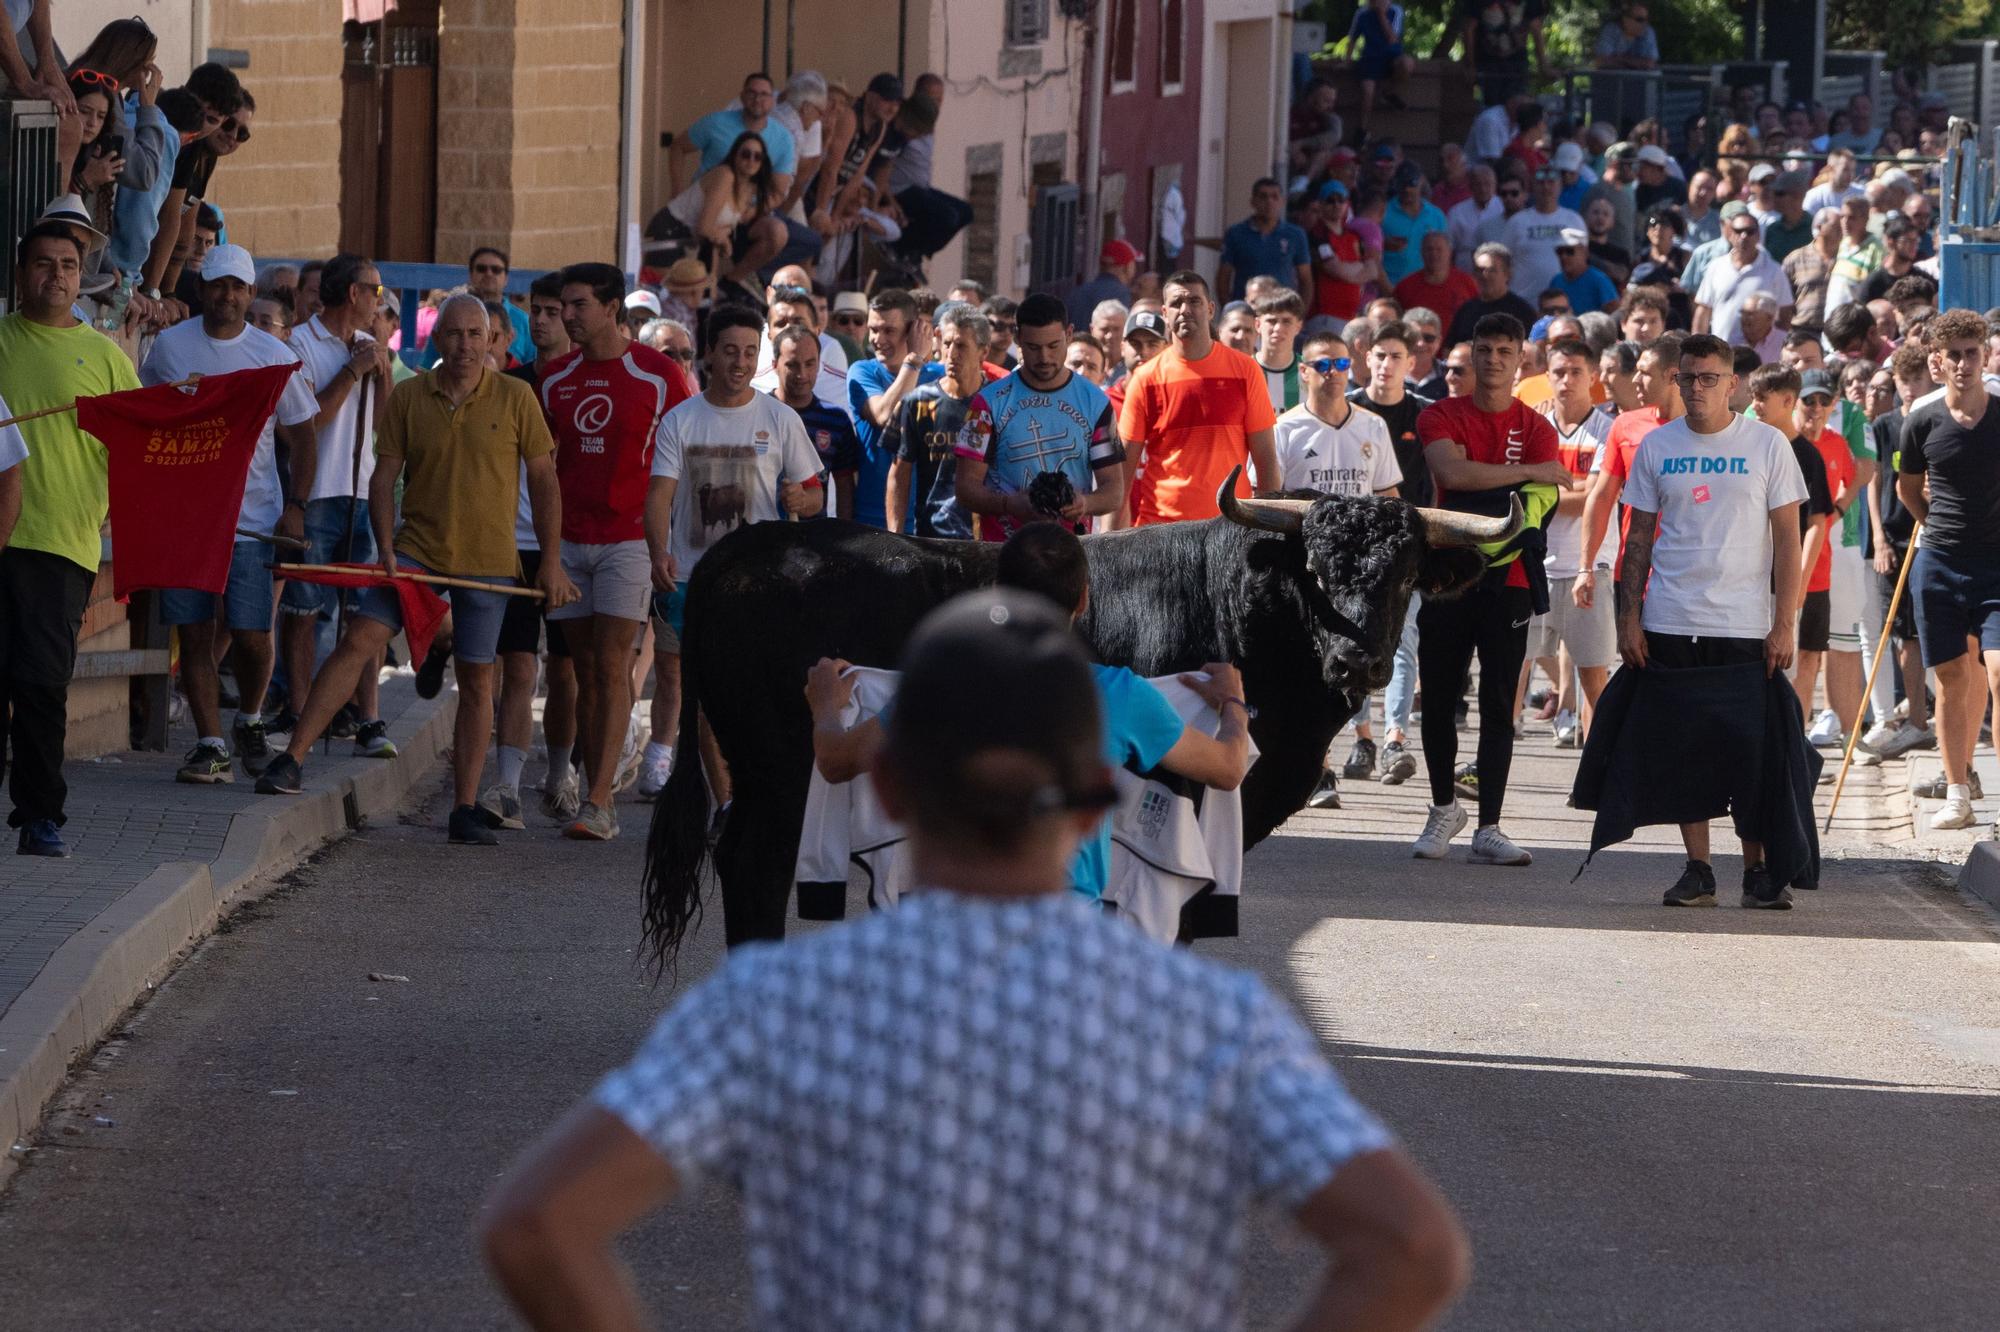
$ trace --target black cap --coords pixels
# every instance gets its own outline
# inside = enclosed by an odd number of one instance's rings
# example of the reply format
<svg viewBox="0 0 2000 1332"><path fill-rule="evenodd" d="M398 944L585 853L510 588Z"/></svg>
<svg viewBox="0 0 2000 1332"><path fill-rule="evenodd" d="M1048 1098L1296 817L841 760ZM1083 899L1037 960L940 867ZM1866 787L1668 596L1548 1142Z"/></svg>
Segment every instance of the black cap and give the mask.
<svg viewBox="0 0 2000 1332"><path fill-rule="evenodd" d="M1159 313L1151 310L1137 310L1129 314L1123 330L1124 336L1129 337L1136 332L1148 333L1164 341L1168 339L1168 331L1163 318Z"/></svg>
<svg viewBox="0 0 2000 1332"><path fill-rule="evenodd" d="M1837 387L1834 378L1828 371L1816 368L1807 370L1801 376L1800 399L1820 395L1837 398Z"/></svg>
<svg viewBox="0 0 2000 1332"><path fill-rule="evenodd" d="M884 71L873 77L867 85L866 91L884 100L900 102L905 99L904 85L898 75Z"/></svg>
<svg viewBox="0 0 2000 1332"><path fill-rule="evenodd" d="M957 597L924 620L905 649L900 667L903 676L888 724L886 754L913 795L942 798L961 811L979 811L1001 826L1068 809L1103 809L1116 800L1102 757L1100 705L1089 662L1067 616L1041 596L1014 589L991 589ZM1027 764L1009 764L1001 750L1029 759ZM995 761L973 765L982 754Z"/></svg>

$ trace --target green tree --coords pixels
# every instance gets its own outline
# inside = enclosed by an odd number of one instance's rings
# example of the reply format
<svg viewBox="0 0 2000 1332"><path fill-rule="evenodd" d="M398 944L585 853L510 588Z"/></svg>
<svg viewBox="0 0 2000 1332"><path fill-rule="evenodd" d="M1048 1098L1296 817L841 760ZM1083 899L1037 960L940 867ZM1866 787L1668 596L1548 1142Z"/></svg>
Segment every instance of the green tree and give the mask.
<svg viewBox="0 0 2000 1332"><path fill-rule="evenodd" d="M1828 46L1833 49L1884 50L1890 69L1920 70L1941 60L1949 43L1960 38L1993 34L1996 19L2000 19L1994 0L1828 0Z"/></svg>

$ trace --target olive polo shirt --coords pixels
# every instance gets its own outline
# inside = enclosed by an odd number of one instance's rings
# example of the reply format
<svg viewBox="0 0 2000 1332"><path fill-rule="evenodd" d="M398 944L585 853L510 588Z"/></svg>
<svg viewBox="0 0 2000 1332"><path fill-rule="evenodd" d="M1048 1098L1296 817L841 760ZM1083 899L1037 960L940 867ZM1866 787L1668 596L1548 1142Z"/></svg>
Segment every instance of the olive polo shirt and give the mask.
<svg viewBox="0 0 2000 1332"><path fill-rule="evenodd" d="M552 454L554 445L532 387L487 368L466 400L454 407L433 369L393 387L379 425L377 452L381 459L404 469L401 520L395 538L395 550L436 572L451 575L518 577L520 569L515 534L515 515L521 467L525 462Z"/></svg>

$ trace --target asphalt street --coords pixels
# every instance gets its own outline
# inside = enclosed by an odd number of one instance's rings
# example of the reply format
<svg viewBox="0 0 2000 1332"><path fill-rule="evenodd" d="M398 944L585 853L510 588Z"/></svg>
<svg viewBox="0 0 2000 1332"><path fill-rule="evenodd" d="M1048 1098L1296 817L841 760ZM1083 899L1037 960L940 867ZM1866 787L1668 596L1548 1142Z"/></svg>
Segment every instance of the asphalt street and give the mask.
<svg viewBox="0 0 2000 1332"><path fill-rule="evenodd" d="M1989 1251L2000 1200L2000 926L1941 871L1865 845L1840 849L1819 891L1785 914L1735 908L1736 861L1718 839L1725 907L1677 913L1656 905L1680 864L1660 837L1602 855L1573 883L1587 824L1561 803L1573 756L1525 743L1507 827L1539 857L1530 870L1490 868L1408 860L1406 845L1421 823L1421 786L1348 788L1345 811L1303 814L1249 859L1241 939L1201 945L1205 955L1258 971L1299 1003L1356 1091L1392 1123L1465 1214L1476 1247L1476 1282L1449 1325L1464 1328L1993 1328L2000 1291ZM491 1328L509 1324L469 1236L474 1209L508 1160L633 1047L672 996L635 962L643 807L623 810L627 840L602 847L562 842L538 818L494 852L446 846L437 802L337 845L229 922L100 1049L58 1104L0 1205L0 1325L9 1329L230 1328ZM662 1326L745 1326L747 1276L732 1193L718 1181L637 1231L626 1248ZM1252 1238L1250 1327L1275 1327L1313 1278L1316 1258L1280 1217L1262 1218ZM721 929L713 915L683 960L683 985L715 966Z"/></svg>

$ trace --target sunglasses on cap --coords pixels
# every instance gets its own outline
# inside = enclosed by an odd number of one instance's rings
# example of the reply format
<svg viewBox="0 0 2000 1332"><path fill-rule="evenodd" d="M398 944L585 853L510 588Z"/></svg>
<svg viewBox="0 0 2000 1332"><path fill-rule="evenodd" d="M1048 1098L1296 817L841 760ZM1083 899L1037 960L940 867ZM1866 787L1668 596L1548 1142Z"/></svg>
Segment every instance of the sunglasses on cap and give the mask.
<svg viewBox="0 0 2000 1332"><path fill-rule="evenodd" d="M1322 376L1335 372L1346 373L1352 368L1352 359L1344 356L1331 358L1323 357L1304 363Z"/></svg>

